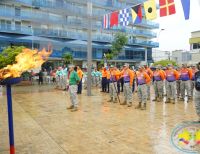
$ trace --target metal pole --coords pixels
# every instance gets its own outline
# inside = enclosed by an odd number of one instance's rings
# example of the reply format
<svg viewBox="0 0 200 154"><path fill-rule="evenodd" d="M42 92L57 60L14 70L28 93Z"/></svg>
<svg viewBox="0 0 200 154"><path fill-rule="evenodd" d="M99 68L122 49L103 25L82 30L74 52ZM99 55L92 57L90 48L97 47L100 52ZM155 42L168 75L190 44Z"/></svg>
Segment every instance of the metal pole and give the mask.
<svg viewBox="0 0 200 154"><path fill-rule="evenodd" d="M33 40L34 39L33 36L34 35L33 30L33 25L31 21L31 26L32 38L32 51L34 49L34 45ZM31 13L33 17L33 7L31 7Z"/></svg>
<svg viewBox="0 0 200 154"><path fill-rule="evenodd" d="M159 43L159 47L160 45L159 41L161 32L165 30L166 29L161 28L163 29L159 29L161 30L159 31L157 37L157 42ZM157 59L157 51L155 49L155 56L156 58L154 59Z"/></svg>
<svg viewBox="0 0 200 154"><path fill-rule="evenodd" d="M7 88L7 98L8 114L8 118L9 130L9 134L10 150L10 154L15 154L14 138L14 134L13 121L13 116L12 101L11 86L12 85L8 85L6 86Z"/></svg>
<svg viewBox="0 0 200 154"><path fill-rule="evenodd" d="M32 37L32 50L34 49L33 38L34 40L33 35L34 35L33 32L33 27L31 25Z"/></svg>
<svg viewBox="0 0 200 154"><path fill-rule="evenodd" d="M147 64L148 63L147 56L148 55L147 48L145 48L145 63Z"/></svg>
<svg viewBox="0 0 200 154"><path fill-rule="evenodd" d="M88 22L88 37L87 52L87 65L88 63L87 71L88 75L87 76L87 95L90 96L91 96L91 84L92 78L91 74L92 60L92 19L91 21L92 13L92 4L91 0L87 2L87 6Z"/></svg>
<svg viewBox="0 0 200 154"><path fill-rule="evenodd" d="M33 34L33 29L32 25L31 25L27 27L31 28L31 33L32 37L31 44L32 51L34 49L33 42L34 37L33 39L34 32Z"/></svg>

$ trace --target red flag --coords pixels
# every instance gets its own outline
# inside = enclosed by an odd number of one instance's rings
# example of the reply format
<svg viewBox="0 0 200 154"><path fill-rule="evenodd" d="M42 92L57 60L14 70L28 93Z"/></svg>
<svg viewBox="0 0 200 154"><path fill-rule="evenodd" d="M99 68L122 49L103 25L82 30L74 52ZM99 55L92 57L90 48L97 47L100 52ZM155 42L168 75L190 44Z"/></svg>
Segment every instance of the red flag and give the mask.
<svg viewBox="0 0 200 154"><path fill-rule="evenodd" d="M118 24L118 18L119 12L117 11L113 12L112 12L110 16L110 27L117 26Z"/></svg>
<svg viewBox="0 0 200 154"><path fill-rule="evenodd" d="M174 0L159 0L160 10L160 17L171 15L176 13L175 5Z"/></svg>

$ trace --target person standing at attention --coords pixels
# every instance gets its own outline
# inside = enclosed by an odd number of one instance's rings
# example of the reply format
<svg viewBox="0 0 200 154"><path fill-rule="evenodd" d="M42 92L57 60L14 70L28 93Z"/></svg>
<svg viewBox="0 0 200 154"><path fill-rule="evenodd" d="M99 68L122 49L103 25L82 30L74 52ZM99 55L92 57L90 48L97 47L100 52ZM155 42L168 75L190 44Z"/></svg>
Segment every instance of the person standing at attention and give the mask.
<svg viewBox="0 0 200 154"><path fill-rule="evenodd" d="M147 100L150 100L150 93L151 81L153 77L153 72L147 65L147 64L144 65L145 71L149 76L151 79L147 84L146 82L147 88Z"/></svg>
<svg viewBox="0 0 200 154"><path fill-rule="evenodd" d="M75 66L73 65L69 65L69 74L70 72L69 79L69 93L71 102L71 106L66 109L71 109L72 112L74 112L78 110L78 103L77 92L78 86L77 86L80 81L80 77L79 79L77 72L74 70Z"/></svg>
<svg viewBox="0 0 200 154"><path fill-rule="evenodd" d="M198 117L198 122L200 122L200 61L197 65L198 70L195 74L194 80L195 82L195 91L194 98L195 106Z"/></svg>

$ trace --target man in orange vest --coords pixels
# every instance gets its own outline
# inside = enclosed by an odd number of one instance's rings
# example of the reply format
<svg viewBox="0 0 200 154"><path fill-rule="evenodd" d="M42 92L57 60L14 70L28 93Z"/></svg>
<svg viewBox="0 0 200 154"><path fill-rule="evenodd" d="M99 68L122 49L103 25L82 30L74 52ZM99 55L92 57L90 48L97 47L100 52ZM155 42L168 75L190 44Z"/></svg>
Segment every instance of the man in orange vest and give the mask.
<svg viewBox="0 0 200 154"><path fill-rule="evenodd" d="M155 94L155 99L152 101L156 101L160 102L163 98L163 85L164 87L163 82L165 78L165 75L159 66L156 66L156 69L153 73L154 88Z"/></svg>
<svg viewBox="0 0 200 154"><path fill-rule="evenodd" d="M186 64L182 64L182 67L180 71L180 81L181 79L180 88L181 96L180 100L183 101L184 101L185 95L185 91L187 91L188 99L188 100L191 99L190 83L190 81L192 78L192 73L191 69L188 69Z"/></svg>
<svg viewBox="0 0 200 154"><path fill-rule="evenodd" d="M195 83L194 78L195 80L195 74L198 70L195 65L192 65L191 72L192 70L192 78L190 82L191 82L190 85L190 89L191 95L193 98L193 94Z"/></svg>
<svg viewBox="0 0 200 154"><path fill-rule="evenodd" d="M78 85L78 89L77 94L81 94L82 92L82 84L83 72L79 66L77 66L77 72L78 76L80 79L80 81Z"/></svg>
<svg viewBox="0 0 200 154"><path fill-rule="evenodd" d="M146 72L143 66L139 66L139 70L136 72L137 78L137 86L138 84L137 92L139 100L139 105L135 108L137 109L146 110L147 94L147 85L150 81L151 79L147 73Z"/></svg>
<svg viewBox="0 0 200 154"><path fill-rule="evenodd" d="M167 68L165 72L166 74L166 95L167 93L166 103L168 103L173 102L171 103L175 104L176 92L176 80L180 79L179 78L179 73L175 70L174 70L172 65L170 63L168 66L168 70Z"/></svg>
<svg viewBox="0 0 200 154"><path fill-rule="evenodd" d="M150 93L151 81L153 77L153 71L146 65L144 65L145 71L149 76L151 79L149 82L148 84L147 82L147 100L150 100Z"/></svg>
<svg viewBox="0 0 200 154"><path fill-rule="evenodd" d="M109 82L110 82L109 86L110 100L108 102L118 103L117 102L117 80L118 82L120 72L117 72L117 71L112 64L109 69L107 75L108 73L110 77L109 78Z"/></svg>
<svg viewBox="0 0 200 154"><path fill-rule="evenodd" d="M100 92L106 92L107 84L107 71L105 67L102 67L102 72L101 70L102 76L102 83L101 81L102 85L102 91Z"/></svg>
<svg viewBox="0 0 200 154"><path fill-rule="evenodd" d="M180 94L181 90L180 89L180 85L181 81L180 78L177 80L176 81L176 88L177 94L177 98L180 98ZM176 70L179 74L180 77L180 73L181 68L179 67L177 67Z"/></svg>
<svg viewBox="0 0 200 154"><path fill-rule="evenodd" d="M110 87L110 76L111 78L110 74L110 70L109 69L111 68L108 68L107 71L107 93L109 93Z"/></svg>
<svg viewBox="0 0 200 154"><path fill-rule="evenodd" d="M197 65L197 67L198 71L196 72L194 77L195 87L194 101L197 114L199 118L198 122L200 123L200 61Z"/></svg>
<svg viewBox="0 0 200 154"><path fill-rule="evenodd" d="M114 67L115 72L116 70L117 76L117 80L118 78L117 83L117 92L119 96L120 93L120 79L122 75L121 76L120 70L116 67Z"/></svg>
<svg viewBox="0 0 200 154"><path fill-rule="evenodd" d="M120 104L122 105L126 105L127 103L128 107L131 107L132 105L132 87L134 76L133 72L129 69L129 65L130 64L126 63L125 62L124 67L121 73L123 75L124 81L124 102Z"/></svg>

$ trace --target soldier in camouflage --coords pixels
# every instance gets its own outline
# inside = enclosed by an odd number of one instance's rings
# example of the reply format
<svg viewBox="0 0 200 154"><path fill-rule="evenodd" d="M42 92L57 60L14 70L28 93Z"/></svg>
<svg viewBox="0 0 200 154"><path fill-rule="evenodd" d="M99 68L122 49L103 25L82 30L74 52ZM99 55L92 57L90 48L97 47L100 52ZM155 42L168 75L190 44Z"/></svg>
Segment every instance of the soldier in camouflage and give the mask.
<svg viewBox="0 0 200 154"><path fill-rule="evenodd" d="M147 94L147 85L150 81L151 79L147 73L145 72L144 67L140 66L139 69L140 70L136 72L137 80L138 89L137 94L138 92L139 103L137 107L135 108L137 109L146 110Z"/></svg>
<svg viewBox="0 0 200 154"><path fill-rule="evenodd" d="M195 74L194 80L195 82L195 89L194 100L197 114L199 118L198 122L199 121L200 123L200 61L197 66L198 70Z"/></svg>

